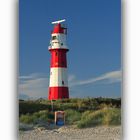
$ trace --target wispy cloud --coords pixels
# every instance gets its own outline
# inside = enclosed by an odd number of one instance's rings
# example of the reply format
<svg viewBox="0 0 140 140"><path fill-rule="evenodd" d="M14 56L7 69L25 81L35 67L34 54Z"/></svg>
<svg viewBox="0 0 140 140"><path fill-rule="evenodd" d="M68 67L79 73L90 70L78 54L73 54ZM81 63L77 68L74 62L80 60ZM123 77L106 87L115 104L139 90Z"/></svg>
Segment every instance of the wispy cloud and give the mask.
<svg viewBox="0 0 140 140"><path fill-rule="evenodd" d="M49 77L46 76L48 75L41 73L33 73L29 75L24 75L19 77L19 88L20 96L22 95L26 95L30 98L36 98L43 97L47 97L48 95ZM100 84L110 84L118 82L120 82L122 78L122 74L121 70L116 70L118 71L113 71L102 74L97 77L93 77L85 80L78 80L76 76L72 74L68 76L68 80L70 89L70 91L75 91L79 90L80 86L91 84L93 85L94 84L97 82L100 82ZM84 93L83 88L81 88L81 89L84 95Z"/></svg>
<svg viewBox="0 0 140 140"><path fill-rule="evenodd" d="M22 80L26 80L27 78L27 80L31 79L35 79L43 77L46 77L46 74L42 73L32 73L32 74L24 76L19 76L19 79Z"/></svg>
<svg viewBox="0 0 140 140"><path fill-rule="evenodd" d="M20 81L19 86L19 90L20 94L25 94L29 96L31 98L47 97L48 85L48 81L49 81L48 77L44 74L40 73L35 73L25 76L21 76L19 77Z"/></svg>
<svg viewBox="0 0 140 140"><path fill-rule="evenodd" d="M120 82L122 78L120 77L122 77L122 73L121 70L116 70L118 71L113 71L105 73L97 77L90 78L85 80L77 80L73 75L73 78L70 78L69 84L71 87L74 86L78 86L82 85L93 84L99 81L105 81L105 83L109 83L109 84L117 82Z"/></svg>

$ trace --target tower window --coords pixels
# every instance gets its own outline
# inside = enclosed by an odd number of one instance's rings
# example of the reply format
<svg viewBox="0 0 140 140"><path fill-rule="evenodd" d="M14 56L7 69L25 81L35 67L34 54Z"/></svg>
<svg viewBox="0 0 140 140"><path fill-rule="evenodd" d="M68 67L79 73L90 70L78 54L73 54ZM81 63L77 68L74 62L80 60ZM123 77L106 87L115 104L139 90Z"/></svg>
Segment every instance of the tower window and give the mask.
<svg viewBox="0 0 140 140"><path fill-rule="evenodd" d="M58 52L56 52L55 55L58 56Z"/></svg>
<svg viewBox="0 0 140 140"><path fill-rule="evenodd" d="M64 81L62 81L62 85L64 85Z"/></svg>
<svg viewBox="0 0 140 140"><path fill-rule="evenodd" d="M65 64L65 62L63 60L62 63L63 67Z"/></svg>
<svg viewBox="0 0 140 140"><path fill-rule="evenodd" d="M56 36L52 36L52 40L54 40L58 38Z"/></svg>

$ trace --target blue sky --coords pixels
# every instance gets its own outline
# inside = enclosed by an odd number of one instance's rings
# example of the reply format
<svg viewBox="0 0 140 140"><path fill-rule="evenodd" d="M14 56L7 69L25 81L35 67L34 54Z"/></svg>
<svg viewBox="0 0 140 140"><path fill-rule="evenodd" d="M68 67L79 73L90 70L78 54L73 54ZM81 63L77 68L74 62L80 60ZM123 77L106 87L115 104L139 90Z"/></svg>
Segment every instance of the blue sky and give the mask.
<svg viewBox="0 0 140 140"><path fill-rule="evenodd" d="M67 43L70 50L68 53L68 70L69 76L70 97L95 97L99 96L110 97L120 97L121 93L121 0L115 0L72 0L68 1L64 0L55 1L51 0L20 0L19 5L19 67L20 73L19 77L20 81L19 86L20 97L29 98L34 98L47 97L48 92L49 78L50 54L48 50L49 43L50 39L50 33L53 27L50 22L65 18L68 29Z"/></svg>

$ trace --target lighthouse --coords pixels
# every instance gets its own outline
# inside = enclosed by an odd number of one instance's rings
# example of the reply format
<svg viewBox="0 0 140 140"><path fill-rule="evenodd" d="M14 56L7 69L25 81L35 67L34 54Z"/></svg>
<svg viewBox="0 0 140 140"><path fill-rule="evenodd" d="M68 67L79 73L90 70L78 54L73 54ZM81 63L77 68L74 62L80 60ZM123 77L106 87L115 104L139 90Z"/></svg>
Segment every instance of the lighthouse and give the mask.
<svg viewBox="0 0 140 140"><path fill-rule="evenodd" d="M49 88L48 99L51 100L56 100L60 99L69 98L68 80L67 75L67 57L66 55L69 50L67 47L66 41L67 29L68 28L64 27L65 26L60 23L66 21L64 20L59 20L51 23L54 24L53 32L52 30L51 34L51 38L50 42L49 51L51 55L50 66L50 79Z"/></svg>

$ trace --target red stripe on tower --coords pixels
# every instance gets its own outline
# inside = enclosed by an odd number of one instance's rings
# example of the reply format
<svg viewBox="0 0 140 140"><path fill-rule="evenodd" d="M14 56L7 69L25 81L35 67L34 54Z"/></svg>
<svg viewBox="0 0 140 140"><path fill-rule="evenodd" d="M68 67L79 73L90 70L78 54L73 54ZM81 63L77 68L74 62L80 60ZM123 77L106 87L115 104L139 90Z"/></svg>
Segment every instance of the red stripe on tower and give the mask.
<svg viewBox="0 0 140 140"><path fill-rule="evenodd" d="M60 20L62 21L57 21L52 23L55 24L54 28L51 35L52 37L50 41L50 43L49 50L51 54L50 71L50 77L49 92L48 99L50 100L54 100L66 98L69 98L68 80L67 77L67 59L66 54L68 50L66 43L66 38L67 28L65 28L59 23L65 20Z"/></svg>

